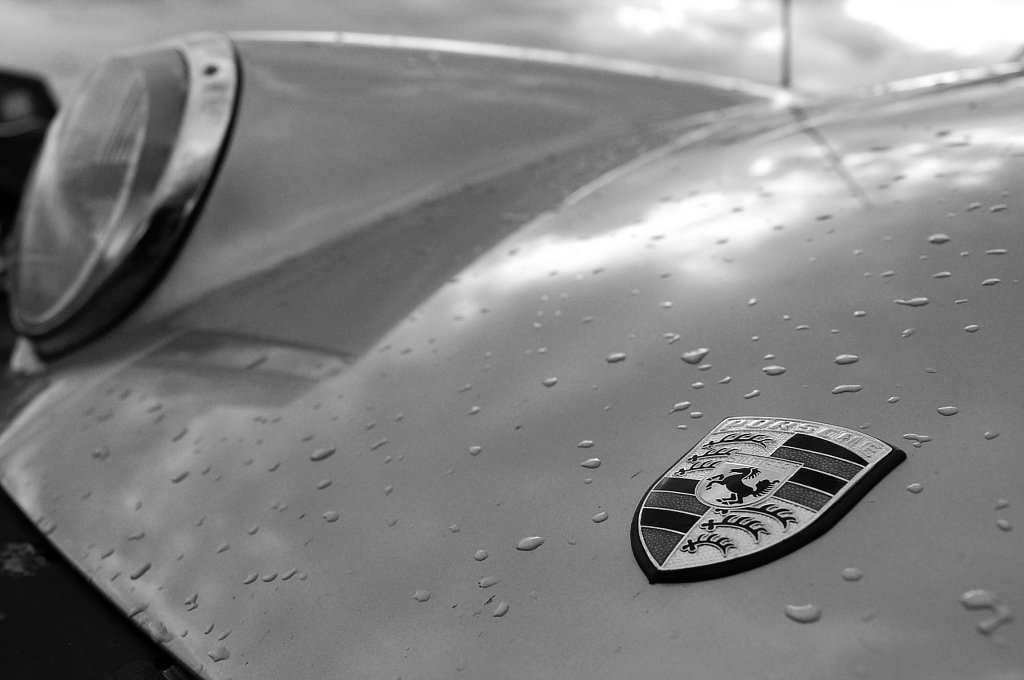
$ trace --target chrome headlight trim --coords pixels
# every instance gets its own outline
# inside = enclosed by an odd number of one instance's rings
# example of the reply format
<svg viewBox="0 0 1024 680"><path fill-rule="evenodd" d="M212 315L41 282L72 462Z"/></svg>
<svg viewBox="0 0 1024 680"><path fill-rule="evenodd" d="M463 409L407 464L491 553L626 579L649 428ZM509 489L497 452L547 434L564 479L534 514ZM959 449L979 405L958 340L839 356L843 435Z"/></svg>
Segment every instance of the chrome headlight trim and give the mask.
<svg viewBox="0 0 1024 680"><path fill-rule="evenodd" d="M166 269L193 222L224 149L234 115L240 77L233 45L227 37L215 34L197 34L166 42L154 48L120 55L127 60L156 52L172 50L184 59L184 99L177 130L158 179L147 192L130 189L129 206L96 244L94 251L80 273L50 304L31 306L20 272L22 261L39 255L22 250L27 228L26 209L39 194L45 174L37 167L24 199L10 253L11 319L18 332L32 339L44 354L51 355L71 348L100 333L130 311ZM47 146L52 157L57 157L62 146L69 143L67 125L54 124L37 165L47 164Z"/></svg>

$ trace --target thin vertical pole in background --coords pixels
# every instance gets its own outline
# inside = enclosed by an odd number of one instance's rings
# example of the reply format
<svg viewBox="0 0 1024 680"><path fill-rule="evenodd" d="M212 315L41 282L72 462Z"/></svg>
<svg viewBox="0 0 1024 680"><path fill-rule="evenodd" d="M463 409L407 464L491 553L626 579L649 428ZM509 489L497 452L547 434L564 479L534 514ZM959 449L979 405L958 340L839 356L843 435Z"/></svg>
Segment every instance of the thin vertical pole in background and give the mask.
<svg viewBox="0 0 1024 680"><path fill-rule="evenodd" d="M791 67L792 59L792 9L791 4L792 0L781 0L781 28L782 34L781 57L781 74L780 83L782 88L788 89L791 87L792 77Z"/></svg>

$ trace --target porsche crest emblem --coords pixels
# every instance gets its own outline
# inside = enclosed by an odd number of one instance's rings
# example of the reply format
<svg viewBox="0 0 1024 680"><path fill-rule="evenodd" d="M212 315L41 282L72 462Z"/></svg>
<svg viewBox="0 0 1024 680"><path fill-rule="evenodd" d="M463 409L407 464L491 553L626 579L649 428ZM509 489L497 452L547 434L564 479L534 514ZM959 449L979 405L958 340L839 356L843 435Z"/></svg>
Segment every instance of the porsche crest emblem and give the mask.
<svg viewBox="0 0 1024 680"><path fill-rule="evenodd" d="M631 526L633 554L651 582L691 581L728 575L771 561L804 545L830 528L876 483L906 457L904 453L875 438L842 427L794 419L758 417L736 417L725 419L653 484L638 507Z"/></svg>

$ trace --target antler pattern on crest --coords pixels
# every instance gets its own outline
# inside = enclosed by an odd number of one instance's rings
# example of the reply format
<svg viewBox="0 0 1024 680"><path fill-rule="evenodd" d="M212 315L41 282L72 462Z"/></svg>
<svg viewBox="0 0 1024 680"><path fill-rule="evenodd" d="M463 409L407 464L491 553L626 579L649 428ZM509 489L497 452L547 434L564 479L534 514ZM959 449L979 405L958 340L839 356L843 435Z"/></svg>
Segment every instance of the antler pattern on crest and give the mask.
<svg viewBox="0 0 1024 680"><path fill-rule="evenodd" d="M762 448L766 448L775 441L767 435L745 432L734 432L725 434L718 441L712 440L703 445L702 448L707 449L713 449L723 444L744 443L754 444Z"/></svg>
<svg viewBox="0 0 1024 680"><path fill-rule="evenodd" d="M695 539L688 539L679 549L686 552L695 553L700 545L705 545L715 548L721 552L723 556L727 554L729 550L735 549L735 545L732 540L725 536L713 533L702 533Z"/></svg>
<svg viewBox="0 0 1024 680"><path fill-rule="evenodd" d="M760 536L768 533L768 530L762 522L753 517L748 517L732 514L730 514L719 520L710 519L699 526L708 531L713 531L717 528L729 528L739 530L751 536L755 541L759 541Z"/></svg>
<svg viewBox="0 0 1024 680"><path fill-rule="evenodd" d="M717 459L708 460L698 460L681 472L685 473L702 470L714 469L720 461Z"/></svg>
<svg viewBox="0 0 1024 680"><path fill-rule="evenodd" d="M790 510L779 506L773 503L768 503L759 506L736 509L735 512L743 512L754 513L769 517L780 523L785 529L790 523L797 524L797 519ZM723 510L716 510L720 514L724 514L731 511Z"/></svg>

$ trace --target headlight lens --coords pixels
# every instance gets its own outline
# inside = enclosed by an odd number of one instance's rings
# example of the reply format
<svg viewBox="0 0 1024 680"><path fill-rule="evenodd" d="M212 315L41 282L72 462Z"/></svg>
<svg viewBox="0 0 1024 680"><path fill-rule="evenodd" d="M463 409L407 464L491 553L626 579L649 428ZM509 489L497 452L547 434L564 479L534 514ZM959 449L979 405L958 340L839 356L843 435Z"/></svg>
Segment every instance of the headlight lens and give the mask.
<svg viewBox="0 0 1024 680"><path fill-rule="evenodd" d="M89 79L83 93L57 121L58 135L65 143L45 144L34 185L37 190L21 214L21 236L15 283L18 294L18 312L24 324L43 325L60 314L83 289L103 258L116 257L126 244L127 231L117 227L124 222L133 196L139 202L141 192L134 191L147 134L150 106L144 73L127 59L113 60Z"/></svg>
<svg viewBox="0 0 1024 680"><path fill-rule="evenodd" d="M100 330L137 301L181 239L213 171L230 123L237 81L233 53L225 38L203 35L171 46L112 58L97 69L55 121L47 137L19 214L11 266L12 316L19 331L59 351Z"/></svg>

